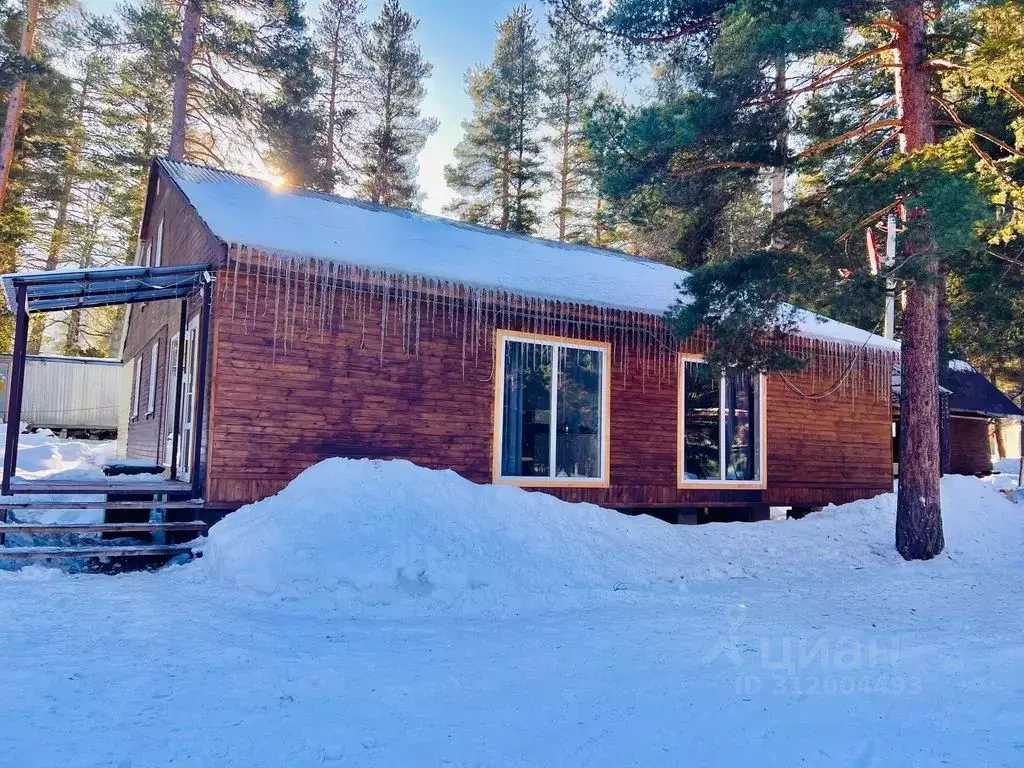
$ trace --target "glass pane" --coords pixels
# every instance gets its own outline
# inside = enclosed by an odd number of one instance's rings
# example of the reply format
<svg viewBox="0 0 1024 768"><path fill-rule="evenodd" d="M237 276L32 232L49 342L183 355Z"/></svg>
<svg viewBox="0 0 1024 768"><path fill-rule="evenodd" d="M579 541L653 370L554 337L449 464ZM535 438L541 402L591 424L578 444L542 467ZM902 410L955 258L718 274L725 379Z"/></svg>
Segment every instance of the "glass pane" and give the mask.
<svg viewBox="0 0 1024 768"><path fill-rule="evenodd" d="M725 424L727 452L726 478L730 480L758 480L760 472L758 425L759 418L758 409L759 401L758 390L759 376L738 375L727 379Z"/></svg>
<svg viewBox="0 0 1024 768"><path fill-rule="evenodd" d="M684 382L684 477L688 480L721 480L720 441L720 378L711 374L707 365L702 363L687 361L685 365Z"/></svg>
<svg viewBox="0 0 1024 768"><path fill-rule="evenodd" d="M503 422L501 465L501 475L508 477L550 476L550 456L552 347L548 345L507 340L505 346Z"/></svg>
<svg viewBox="0 0 1024 768"><path fill-rule="evenodd" d="M556 477L600 478L602 473L601 423L603 417L601 391L603 352L561 346L559 350L558 371L556 454Z"/></svg>

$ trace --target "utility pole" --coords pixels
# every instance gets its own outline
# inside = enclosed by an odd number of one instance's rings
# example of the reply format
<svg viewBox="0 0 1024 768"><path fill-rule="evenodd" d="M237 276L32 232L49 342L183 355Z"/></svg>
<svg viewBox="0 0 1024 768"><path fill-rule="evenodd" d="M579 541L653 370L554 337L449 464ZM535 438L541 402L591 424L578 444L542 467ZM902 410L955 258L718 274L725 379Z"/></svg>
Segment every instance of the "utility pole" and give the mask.
<svg viewBox="0 0 1024 768"><path fill-rule="evenodd" d="M884 338L889 339L895 339L895 294L896 282L893 277L887 275L886 282L884 327ZM885 265L887 269L887 274L891 276L891 269L895 264L897 221L896 215L890 213L887 218L886 231L886 246Z"/></svg>

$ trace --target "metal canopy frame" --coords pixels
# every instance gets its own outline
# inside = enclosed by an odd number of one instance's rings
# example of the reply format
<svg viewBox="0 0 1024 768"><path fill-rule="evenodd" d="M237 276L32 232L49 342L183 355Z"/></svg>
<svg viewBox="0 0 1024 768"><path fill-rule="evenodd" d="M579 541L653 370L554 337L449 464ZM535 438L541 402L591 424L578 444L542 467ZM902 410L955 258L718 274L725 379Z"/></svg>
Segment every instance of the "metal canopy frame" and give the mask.
<svg viewBox="0 0 1024 768"><path fill-rule="evenodd" d="M200 324L198 337L194 438L190 477L193 498L199 498L202 490L201 466L210 324L212 305L212 266L208 264L153 267L120 267L65 271L9 274L1 278L8 305L16 317L8 397L6 440L0 494L12 494L12 481L16 472L30 313L56 311L176 299L181 301L179 347L172 440L171 479L176 480L179 471L178 452L183 377L182 354L188 299L197 293L201 294ZM19 488L17 492L30 492L32 488Z"/></svg>
<svg viewBox="0 0 1024 768"><path fill-rule="evenodd" d="M16 310L19 288L25 288L28 312L44 312L136 303L187 297L196 291L203 279L204 274L211 270L210 264L160 267L120 267L10 274L2 277L4 291L11 311Z"/></svg>

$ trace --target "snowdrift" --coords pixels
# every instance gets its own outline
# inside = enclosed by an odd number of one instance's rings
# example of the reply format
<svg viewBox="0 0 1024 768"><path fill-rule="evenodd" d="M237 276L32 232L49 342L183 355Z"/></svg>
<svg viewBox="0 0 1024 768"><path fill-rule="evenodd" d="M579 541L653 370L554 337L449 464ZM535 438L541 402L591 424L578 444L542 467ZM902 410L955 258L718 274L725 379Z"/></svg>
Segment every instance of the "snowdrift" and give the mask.
<svg viewBox="0 0 1024 768"><path fill-rule="evenodd" d="M56 476L90 478L103 476L101 469L103 464L114 458L117 444L113 441L91 441L59 438L50 430L42 429L31 433L22 432L19 436L18 447L18 476L28 479ZM0 447L0 455L4 449Z"/></svg>
<svg viewBox="0 0 1024 768"><path fill-rule="evenodd" d="M213 527L193 572L247 593L349 609L416 603L428 610L477 606L500 612L562 606L595 597L682 590L692 581L727 578L801 579L822 568L839 576L844 569L915 567L900 560L893 547L895 500L893 494L829 509L800 521L673 526L646 516L630 517L588 504L568 504L543 493L473 483L450 471L427 470L405 461L352 460L335 457L306 470L278 495L240 509ZM948 559L1020 557L1024 511L975 478L947 477L943 484Z"/></svg>

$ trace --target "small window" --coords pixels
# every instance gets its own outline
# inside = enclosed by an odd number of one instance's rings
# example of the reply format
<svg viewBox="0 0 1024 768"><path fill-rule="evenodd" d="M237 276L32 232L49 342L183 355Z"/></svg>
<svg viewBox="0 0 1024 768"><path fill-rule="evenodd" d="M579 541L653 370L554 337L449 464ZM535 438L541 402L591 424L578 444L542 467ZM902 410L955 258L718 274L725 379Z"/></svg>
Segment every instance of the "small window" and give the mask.
<svg viewBox="0 0 1024 768"><path fill-rule="evenodd" d="M140 358L135 358L134 363L135 368L134 375L134 389L132 403L131 417L136 420L139 415L139 402L141 395L141 383L142 367Z"/></svg>
<svg viewBox="0 0 1024 768"><path fill-rule="evenodd" d="M151 415L155 413L159 351L159 342L155 342L151 349L149 375L149 383L146 415Z"/></svg>
<svg viewBox="0 0 1024 768"><path fill-rule="evenodd" d="M157 231L155 248L153 256L153 266L161 266L163 262L162 245L163 247L163 233L164 221L162 216Z"/></svg>
<svg viewBox="0 0 1024 768"><path fill-rule="evenodd" d="M525 486L560 485L607 485L609 474L608 460L609 438L609 345L598 343L498 331L496 420L495 481Z"/></svg>
<svg viewBox="0 0 1024 768"><path fill-rule="evenodd" d="M684 358L680 367L680 472L679 487L724 483L763 487L765 474L764 421L765 399L764 378L762 374L713 375L709 366L701 360Z"/></svg>

